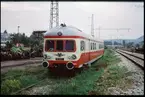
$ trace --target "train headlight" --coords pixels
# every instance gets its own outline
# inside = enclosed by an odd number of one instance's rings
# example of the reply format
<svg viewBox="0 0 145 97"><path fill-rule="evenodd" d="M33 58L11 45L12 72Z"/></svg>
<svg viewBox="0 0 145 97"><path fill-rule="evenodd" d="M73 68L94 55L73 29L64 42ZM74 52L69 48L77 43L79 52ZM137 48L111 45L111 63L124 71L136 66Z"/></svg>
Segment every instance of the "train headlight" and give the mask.
<svg viewBox="0 0 145 97"><path fill-rule="evenodd" d="M71 56L68 56L68 59L71 59Z"/></svg>
<svg viewBox="0 0 145 97"><path fill-rule="evenodd" d="M51 56L47 56L48 59L51 59Z"/></svg>
<svg viewBox="0 0 145 97"><path fill-rule="evenodd" d="M44 58L45 59L47 59L47 55L45 53Z"/></svg>
<svg viewBox="0 0 145 97"><path fill-rule="evenodd" d="M72 59L76 59L77 57L74 53L71 57Z"/></svg>
<svg viewBox="0 0 145 97"><path fill-rule="evenodd" d="M47 55L44 55L44 59L51 59L51 56Z"/></svg>
<svg viewBox="0 0 145 97"><path fill-rule="evenodd" d="M68 59L73 60L77 58L77 57L74 53L72 56L68 56Z"/></svg>

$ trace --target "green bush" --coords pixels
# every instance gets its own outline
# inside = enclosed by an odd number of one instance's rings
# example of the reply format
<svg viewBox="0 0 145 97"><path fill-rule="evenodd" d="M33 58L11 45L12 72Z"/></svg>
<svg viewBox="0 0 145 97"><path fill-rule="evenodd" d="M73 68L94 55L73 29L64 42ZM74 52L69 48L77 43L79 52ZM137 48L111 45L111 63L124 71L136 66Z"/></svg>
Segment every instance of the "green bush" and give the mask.
<svg viewBox="0 0 145 97"><path fill-rule="evenodd" d="M5 94L6 95L10 94L10 93L15 91L21 88L21 84L19 80L14 80L16 79L12 80L4 80L6 81L2 82L1 89L1 94Z"/></svg>

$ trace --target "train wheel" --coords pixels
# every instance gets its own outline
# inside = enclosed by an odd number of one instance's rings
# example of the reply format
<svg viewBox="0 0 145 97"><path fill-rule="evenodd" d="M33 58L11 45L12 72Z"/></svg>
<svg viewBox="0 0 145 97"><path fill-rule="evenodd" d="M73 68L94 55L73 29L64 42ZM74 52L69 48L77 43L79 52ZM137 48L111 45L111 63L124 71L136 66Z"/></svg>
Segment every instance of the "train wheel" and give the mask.
<svg viewBox="0 0 145 97"><path fill-rule="evenodd" d="M54 77L56 70L53 68L48 68L47 72L49 76L50 75L53 75Z"/></svg>
<svg viewBox="0 0 145 97"><path fill-rule="evenodd" d="M76 68L76 73L80 73L79 74L83 71L84 67L80 67L82 68Z"/></svg>
<svg viewBox="0 0 145 97"><path fill-rule="evenodd" d="M85 69L89 69L89 67L90 67L88 63L86 64L84 64L83 67Z"/></svg>

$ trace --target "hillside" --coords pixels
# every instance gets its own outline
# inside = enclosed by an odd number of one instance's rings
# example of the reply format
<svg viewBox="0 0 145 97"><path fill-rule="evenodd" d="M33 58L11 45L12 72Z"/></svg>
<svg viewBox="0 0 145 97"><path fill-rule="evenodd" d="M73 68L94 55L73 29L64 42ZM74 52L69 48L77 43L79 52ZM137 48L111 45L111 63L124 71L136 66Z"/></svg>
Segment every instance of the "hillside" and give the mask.
<svg viewBox="0 0 145 97"><path fill-rule="evenodd" d="M125 43L134 42L132 43L137 44L143 41L144 41L144 36L142 36L136 39L113 39L111 40L112 39L106 40L104 40L104 41L106 45L110 45L113 41L114 44L115 42L120 43L122 44L123 40L125 40Z"/></svg>

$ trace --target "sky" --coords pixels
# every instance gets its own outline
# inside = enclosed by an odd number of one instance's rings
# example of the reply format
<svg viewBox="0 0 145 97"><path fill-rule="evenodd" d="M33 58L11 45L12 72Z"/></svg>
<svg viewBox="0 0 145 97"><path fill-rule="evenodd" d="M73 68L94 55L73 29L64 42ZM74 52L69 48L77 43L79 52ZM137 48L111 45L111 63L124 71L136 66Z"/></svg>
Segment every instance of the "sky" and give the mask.
<svg viewBox="0 0 145 97"><path fill-rule="evenodd" d="M142 2L59 2L59 24L61 23L65 23L66 25L70 25L78 28L82 30L84 33L91 34L91 17L93 13L94 15L94 32L96 37L99 37L99 30L95 29L100 27L100 38L103 39L134 39L138 38L143 35L144 35L144 3ZM1 2L1 32L4 32L5 29L9 33L17 33L18 31L18 26L20 26L19 31L20 33L24 33L28 36L30 36L34 30L49 30L50 9L50 2ZM105 29L119 29L122 28L128 28L131 30L119 30L117 33L117 30L102 30Z"/></svg>

